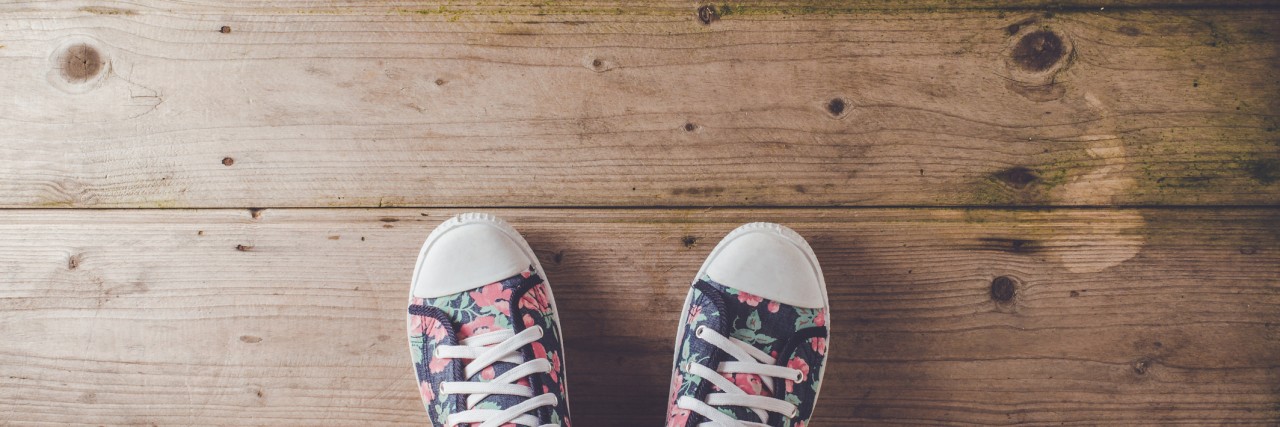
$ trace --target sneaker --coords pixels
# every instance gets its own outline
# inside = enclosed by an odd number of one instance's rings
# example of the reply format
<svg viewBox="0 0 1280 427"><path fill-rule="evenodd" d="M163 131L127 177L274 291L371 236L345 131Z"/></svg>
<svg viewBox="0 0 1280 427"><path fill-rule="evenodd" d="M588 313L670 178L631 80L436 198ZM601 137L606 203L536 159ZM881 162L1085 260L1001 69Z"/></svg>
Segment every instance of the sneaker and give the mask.
<svg viewBox="0 0 1280 427"><path fill-rule="evenodd" d="M506 222L487 214L462 214L443 223L431 233L420 252L414 272L407 318L409 342L422 400L434 426L498 427L503 426L570 426L561 331L552 293L543 271L527 242Z"/></svg>
<svg viewBox="0 0 1280 427"><path fill-rule="evenodd" d="M674 366L666 425L670 427L716 426L733 427L803 427L809 422L819 393L827 349L829 306L823 276L816 257L806 241L791 229L772 223L751 223L735 229L714 248L696 277L682 311L675 349Z"/></svg>

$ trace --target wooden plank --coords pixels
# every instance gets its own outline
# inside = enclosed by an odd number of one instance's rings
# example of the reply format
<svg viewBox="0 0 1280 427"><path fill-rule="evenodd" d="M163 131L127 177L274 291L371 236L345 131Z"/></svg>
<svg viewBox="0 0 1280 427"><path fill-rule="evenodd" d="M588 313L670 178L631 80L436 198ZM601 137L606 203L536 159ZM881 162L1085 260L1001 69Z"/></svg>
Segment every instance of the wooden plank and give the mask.
<svg viewBox="0 0 1280 427"><path fill-rule="evenodd" d="M498 210L528 237L548 270L562 309L577 426L653 426L662 416L676 314L692 275L717 239L743 220L774 220L792 225L811 240L829 278L833 313L832 365L814 425L1015 423L1083 425L1106 424L1274 424L1280 421L1280 213L1276 209L1012 210L910 209L796 210ZM11 424L308 425L411 425L423 422L401 333L406 287L418 246L431 227L455 212L442 210L220 210L0 210L0 418ZM991 288L997 277L1011 277L1015 292L1007 301L993 300Z"/></svg>
<svg viewBox="0 0 1280 427"><path fill-rule="evenodd" d="M1273 205L1280 202L1280 70L1277 60L1280 13L1263 2L1234 2L1221 9L1193 9L1201 3L1168 2L1159 10L1084 10L1089 1L1048 13L1022 9L1059 3L1027 1L996 9L927 12L952 2L929 2L908 11L844 9L736 2L704 24L690 3L594 8L601 3L527 4L509 10L488 2L432 9L417 2L207 2L6 4L0 22L0 120L0 207L725 206Z"/></svg>
<svg viewBox="0 0 1280 427"><path fill-rule="evenodd" d="M804 0L760 0L705 2L693 2L674 0L652 0L639 4L621 4L617 1L597 0L553 1L509 1L487 0L434 2L415 0L383 1L373 2L357 0L280 0L274 1L252 0L197 0L193 1L151 0L144 2L61 0L13 1L0 4L0 12L28 11L73 10L105 14L132 14L167 11L187 12L232 9L237 12L266 13L383 13L402 10L416 13L442 15L463 19L473 16L484 18L508 15L605 15L628 16L697 16L697 8L710 7L719 15L768 15L841 14L892 11L921 12L991 10L1016 11L1025 10L1054 11L1146 9L1229 9L1274 7L1274 1L1264 0L972 0L961 2L950 0L919 0L905 1L859 0L822 1Z"/></svg>

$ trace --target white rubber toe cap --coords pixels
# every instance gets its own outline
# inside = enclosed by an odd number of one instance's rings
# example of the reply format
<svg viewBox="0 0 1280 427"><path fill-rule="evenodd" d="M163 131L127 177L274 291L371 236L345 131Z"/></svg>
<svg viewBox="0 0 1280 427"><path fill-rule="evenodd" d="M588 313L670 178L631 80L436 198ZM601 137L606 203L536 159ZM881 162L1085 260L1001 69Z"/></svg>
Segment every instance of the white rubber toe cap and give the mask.
<svg viewBox="0 0 1280 427"><path fill-rule="evenodd" d="M413 279L412 296L422 298L431 298L445 296L472 289L513 276L526 270L534 263L522 238L509 226L492 215L480 214L464 214L453 218L440 225L428 238L419 256Z"/></svg>
<svg viewBox="0 0 1280 427"><path fill-rule="evenodd" d="M826 306L826 295L825 284L819 264L807 242L791 229L773 223L752 223L740 227L732 232L719 244L709 257L703 269L710 278L718 283L772 300L803 308L822 308Z"/></svg>

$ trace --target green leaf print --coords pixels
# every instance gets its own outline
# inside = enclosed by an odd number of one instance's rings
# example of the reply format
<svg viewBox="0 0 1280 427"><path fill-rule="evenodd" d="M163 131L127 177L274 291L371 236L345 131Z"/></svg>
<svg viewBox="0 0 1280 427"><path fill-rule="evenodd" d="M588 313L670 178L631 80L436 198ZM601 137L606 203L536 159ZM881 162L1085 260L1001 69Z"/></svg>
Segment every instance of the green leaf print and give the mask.
<svg viewBox="0 0 1280 427"><path fill-rule="evenodd" d="M803 309L797 309L798 316L796 320L796 324L795 329L798 330L810 327L817 326L815 323L815 319L817 314L817 310Z"/></svg>
<svg viewBox="0 0 1280 427"><path fill-rule="evenodd" d="M753 331L759 330L762 326L762 322L760 318L759 313L753 311L746 320L746 326Z"/></svg>
<svg viewBox="0 0 1280 427"><path fill-rule="evenodd" d="M412 359L415 363L421 363L424 357L422 353L422 348L425 337L424 335L414 335L410 337L410 343Z"/></svg>
<svg viewBox="0 0 1280 427"><path fill-rule="evenodd" d="M757 334L754 330L746 329L738 329L732 334L734 338L736 338L745 342L753 342L767 345L775 342L777 339L764 334Z"/></svg>

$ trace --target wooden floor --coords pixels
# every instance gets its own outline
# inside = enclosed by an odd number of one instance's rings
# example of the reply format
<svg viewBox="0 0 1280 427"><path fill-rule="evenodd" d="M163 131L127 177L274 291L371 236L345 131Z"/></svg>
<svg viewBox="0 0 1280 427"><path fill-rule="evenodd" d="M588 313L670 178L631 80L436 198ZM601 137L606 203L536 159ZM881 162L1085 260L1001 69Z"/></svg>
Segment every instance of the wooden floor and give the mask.
<svg viewBox="0 0 1280 427"><path fill-rule="evenodd" d="M697 2L449 2L333 0L56 1L0 3L0 425L423 425L403 333L403 307L416 250L432 227L455 213L480 210L504 216L529 238L555 286L566 336L575 426L652 426L662 423L677 312L696 269L719 238L742 222L766 220L790 225L810 239L827 273L833 307L832 359L813 425L1280 425L1280 2L1256 0L995 1Z"/></svg>

